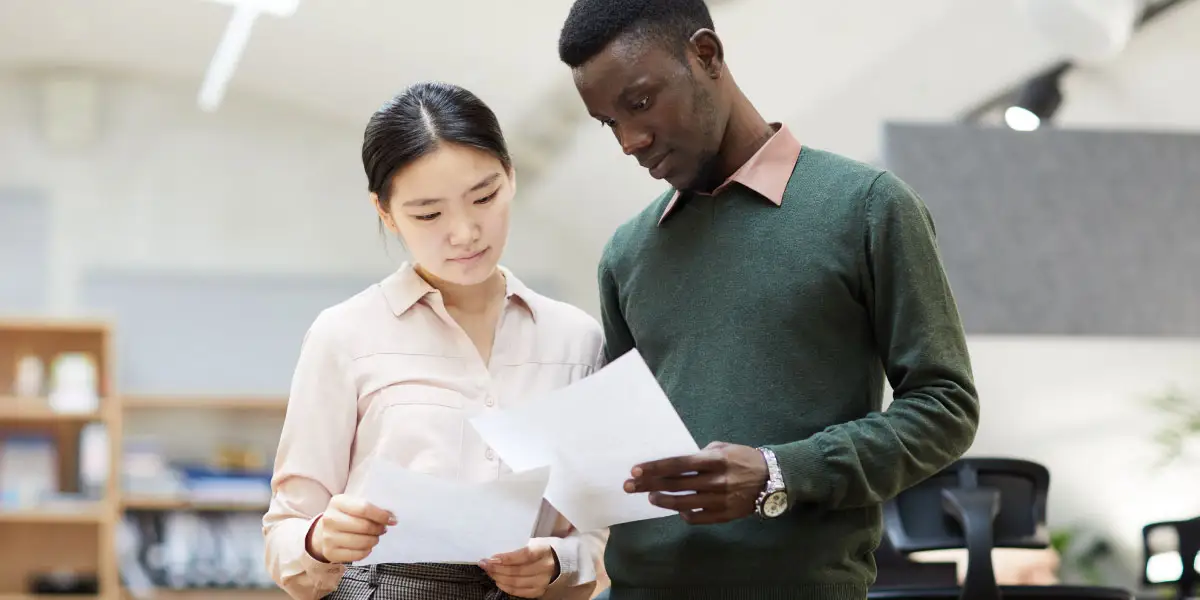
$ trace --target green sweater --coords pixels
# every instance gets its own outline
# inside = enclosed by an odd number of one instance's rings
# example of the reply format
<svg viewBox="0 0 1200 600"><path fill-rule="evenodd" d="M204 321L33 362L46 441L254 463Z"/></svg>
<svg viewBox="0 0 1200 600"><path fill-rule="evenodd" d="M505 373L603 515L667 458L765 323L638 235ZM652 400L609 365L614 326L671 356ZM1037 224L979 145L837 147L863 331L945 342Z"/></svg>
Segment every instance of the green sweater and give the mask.
<svg viewBox="0 0 1200 600"><path fill-rule="evenodd" d="M605 556L614 599L862 599L876 576L873 554L882 536L881 503L958 459L974 440L979 411L964 333L938 251L931 219L919 197L894 175L831 153L804 147L779 207L741 185L732 185L717 195L688 197L659 225L658 221L673 191L669 191L616 231L604 250L599 269L602 315L609 360L637 347L700 446L717 441L775 449L790 497L790 512L774 520L745 519L720 525L689 525L676 516L614 526ZM882 412L885 374L895 393L892 405Z"/></svg>

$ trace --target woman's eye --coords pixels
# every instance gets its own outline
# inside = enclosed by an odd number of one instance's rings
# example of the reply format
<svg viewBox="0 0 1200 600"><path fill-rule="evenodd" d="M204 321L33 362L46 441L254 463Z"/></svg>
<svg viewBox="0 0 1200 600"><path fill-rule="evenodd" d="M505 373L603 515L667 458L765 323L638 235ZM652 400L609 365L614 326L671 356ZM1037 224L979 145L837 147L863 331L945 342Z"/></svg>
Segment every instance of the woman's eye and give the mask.
<svg viewBox="0 0 1200 600"><path fill-rule="evenodd" d="M420 221L430 221L434 219L440 215L440 213L432 213L425 215L415 215L414 218Z"/></svg>
<svg viewBox="0 0 1200 600"><path fill-rule="evenodd" d="M485 204L491 201L495 198L499 191L499 189L485 197L475 201L475 204Z"/></svg>

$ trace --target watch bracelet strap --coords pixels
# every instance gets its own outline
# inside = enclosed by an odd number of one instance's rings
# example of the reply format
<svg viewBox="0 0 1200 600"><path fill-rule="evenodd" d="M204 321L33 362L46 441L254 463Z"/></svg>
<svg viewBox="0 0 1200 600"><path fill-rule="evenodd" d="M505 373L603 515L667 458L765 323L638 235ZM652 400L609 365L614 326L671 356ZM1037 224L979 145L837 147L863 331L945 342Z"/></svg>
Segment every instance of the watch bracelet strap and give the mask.
<svg viewBox="0 0 1200 600"><path fill-rule="evenodd" d="M781 471L778 466L778 461L774 452L768 448L764 447L756 448L763 456L768 468L768 480L763 489L756 498L755 507L756 514L760 517L764 517L763 510L765 502L769 492L774 492L781 489L785 489Z"/></svg>
<svg viewBox="0 0 1200 600"><path fill-rule="evenodd" d="M768 480L767 485L764 489L764 497L767 489L775 488L782 489L784 485L782 473L779 467L777 458L774 452L768 448L762 447L757 449L763 454L767 464L768 470Z"/></svg>

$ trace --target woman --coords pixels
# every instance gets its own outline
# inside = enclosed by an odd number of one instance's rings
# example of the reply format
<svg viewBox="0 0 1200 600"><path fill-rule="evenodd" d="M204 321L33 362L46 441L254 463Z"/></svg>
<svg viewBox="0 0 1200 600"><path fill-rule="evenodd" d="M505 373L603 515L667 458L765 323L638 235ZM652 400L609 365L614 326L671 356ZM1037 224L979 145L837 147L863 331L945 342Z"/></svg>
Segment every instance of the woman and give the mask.
<svg viewBox="0 0 1200 600"><path fill-rule="evenodd" d="M545 502L529 545L475 565L411 565L345 566L367 556L393 517L359 498L364 460L378 456L415 471L471 481L487 481L509 470L466 422L475 414L517 405L536 395L588 376L599 366L602 338L598 323L582 311L533 292L498 264L507 240L516 176L496 116L469 91L446 84L424 83L409 88L378 110L367 124L362 154L372 202L384 226L399 237L413 258L381 282L321 313L305 335L294 378L272 479L273 499L264 520L268 567L278 585L296 599L338 599L500 600L506 598L589 598L603 574L601 561L606 532L579 533Z"/></svg>

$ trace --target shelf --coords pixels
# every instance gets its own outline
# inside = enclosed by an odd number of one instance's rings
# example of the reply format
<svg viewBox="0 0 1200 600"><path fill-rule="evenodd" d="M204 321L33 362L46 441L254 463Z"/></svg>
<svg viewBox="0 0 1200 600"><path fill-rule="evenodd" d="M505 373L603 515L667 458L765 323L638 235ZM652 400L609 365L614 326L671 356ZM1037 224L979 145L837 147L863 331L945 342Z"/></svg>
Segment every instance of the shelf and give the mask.
<svg viewBox="0 0 1200 600"><path fill-rule="evenodd" d="M76 524L99 523L107 520L103 504L97 503L81 504L77 506L65 506L52 510L0 510L0 524L13 523L62 524Z"/></svg>
<svg viewBox="0 0 1200 600"><path fill-rule="evenodd" d="M251 502L194 502L186 499L151 497L127 497L121 502L123 510L167 511L184 510L208 512L231 512L266 511L268 504Z"/></svg>
<svg viewBox="0 0 1200 600"><path fill-rule="evenodd" d="M163 410L167 409L202 410L270 411L285 412L288 398L272 396L253 396L249 397L231 396L126 396L121 399L121 406L127 410Z"/></svg>
<svg viewBox="0 0 1200 600"><path fill-rule="evenodd" d="M189 590L159 589L154 590L153 600L199 600L203 599L236 600L288 600L288 595L280 589L244 589L208 588ZM123 595L126 599L134 598L127 590ZM5 600L1 596L0 600Z"/></svg>
<svg viewBox="0 0 1200 600"><path fill-rule="evenodd" d="M31 318L0 318L0 330L19 331L65 333L86 333L107 332L111 329L111 325L108 321L87 319L53 319Z"/></svg>
<svg viewBox="0 0 1200 600"><path fill-rule="evenodd" d="M6 594L0 593L0 600L97 600L101 597L97 595L73 595L51 594Z"/></svg>
<svg viewBox="0 0 1200 600"><path fill-rule="evenodd" d="M103 409L90 412L59 412L51 408L49 401L45 398L30 398L11 396L0 396L0 421L11 422L90 422L103 420L105 415ZM105 404L105 400L101 399L100 404L102 408Z"/></svg>

